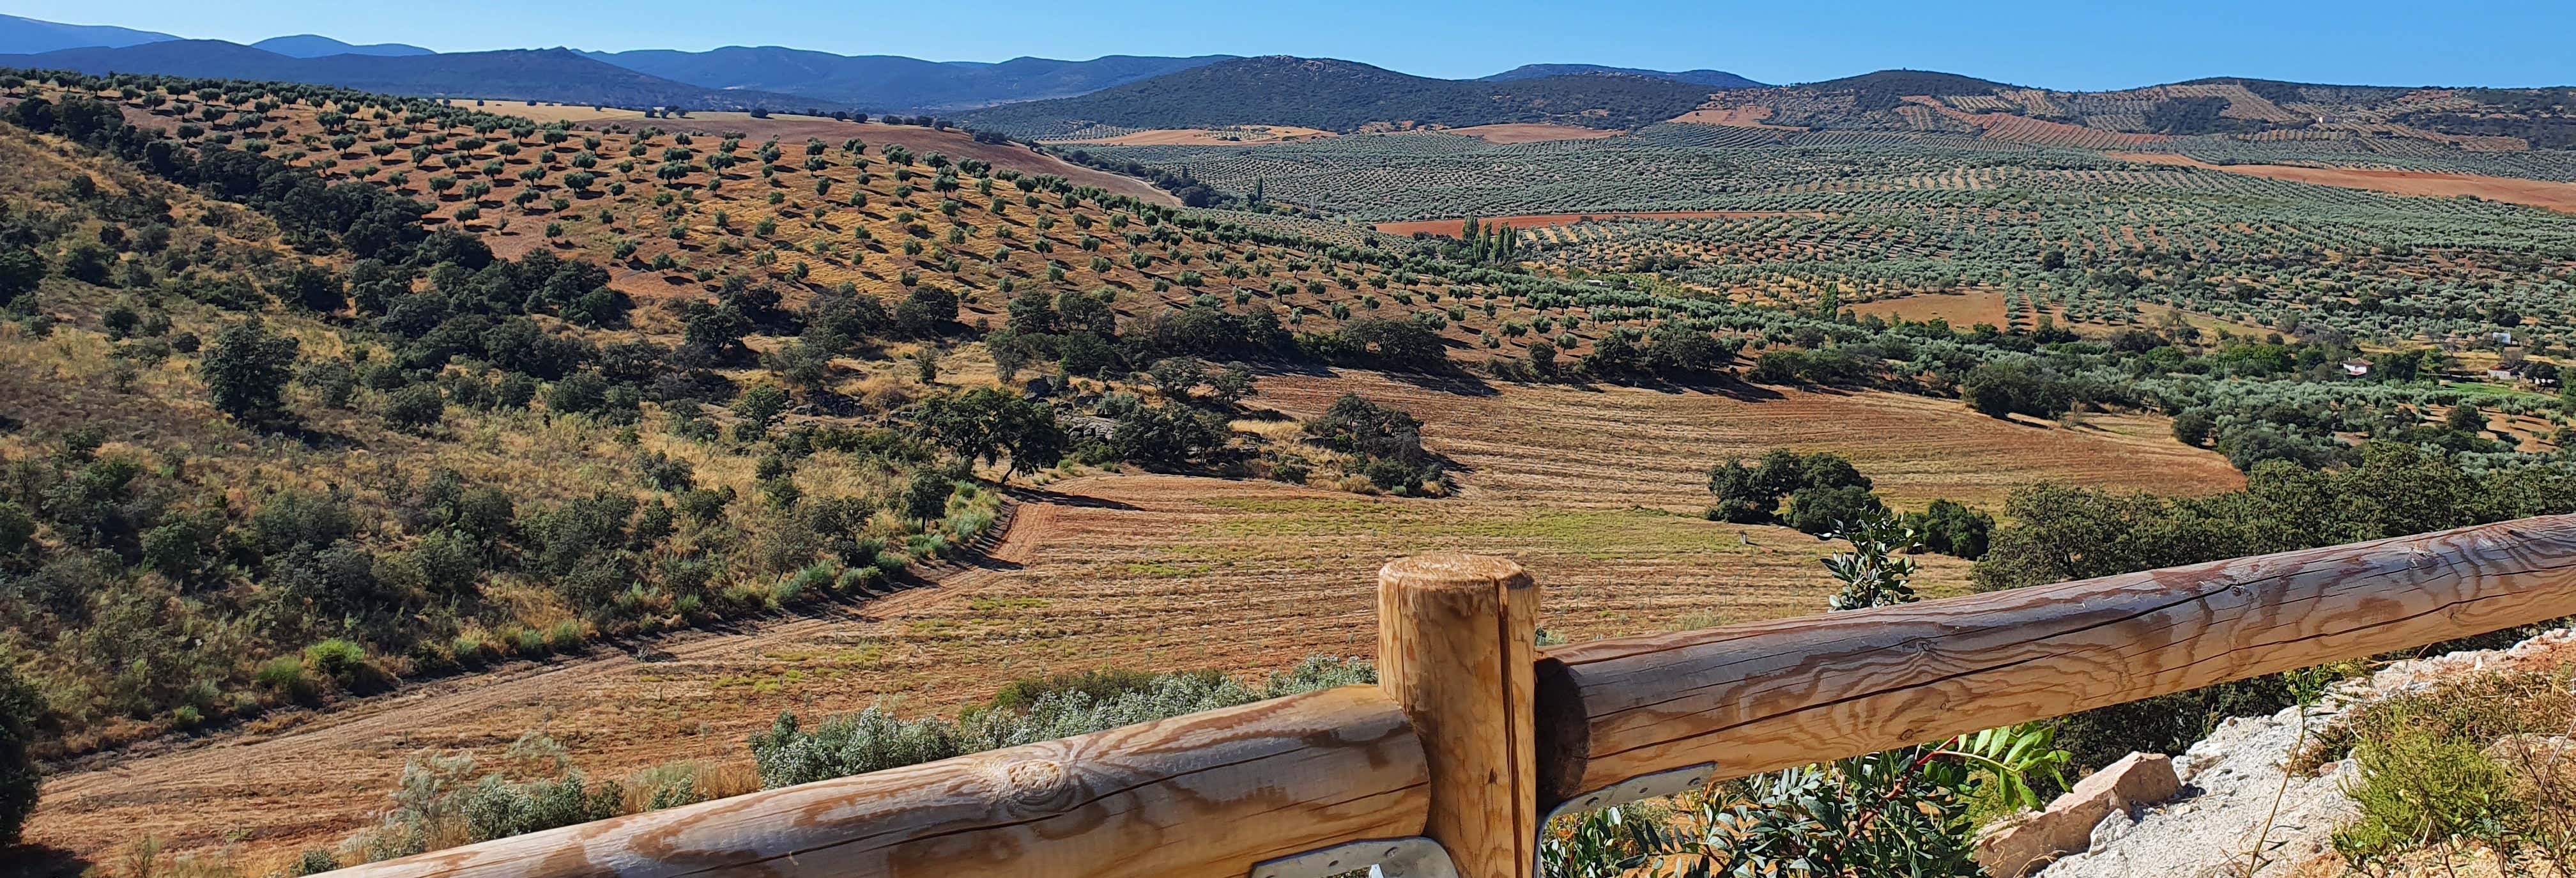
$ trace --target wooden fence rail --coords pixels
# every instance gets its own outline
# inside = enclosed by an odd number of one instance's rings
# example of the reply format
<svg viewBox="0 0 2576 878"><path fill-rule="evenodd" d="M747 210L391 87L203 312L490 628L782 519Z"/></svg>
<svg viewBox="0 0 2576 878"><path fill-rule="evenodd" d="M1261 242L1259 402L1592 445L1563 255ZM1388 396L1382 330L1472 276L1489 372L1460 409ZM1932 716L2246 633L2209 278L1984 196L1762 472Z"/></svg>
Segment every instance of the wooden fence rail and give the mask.
<svg viewBox="0 0 2576 878"><path fill-rule="evenodd" d="M353 868L361 878L639 876L1126 876L1316 878L1382 861L1419 865L1408 845L1437 844L1463 878L1527 876L1544 809L1677 769L1699 782L1849 756L2191 688L2576 615L2576 516L2551 516L2393 539L1820 616L1589 643L1533 657L1529 640L1539 589L1509 561L1448 555L1394 561L1380 574L1381 687L1346 687L1008 749L521 836Z"/></svg>

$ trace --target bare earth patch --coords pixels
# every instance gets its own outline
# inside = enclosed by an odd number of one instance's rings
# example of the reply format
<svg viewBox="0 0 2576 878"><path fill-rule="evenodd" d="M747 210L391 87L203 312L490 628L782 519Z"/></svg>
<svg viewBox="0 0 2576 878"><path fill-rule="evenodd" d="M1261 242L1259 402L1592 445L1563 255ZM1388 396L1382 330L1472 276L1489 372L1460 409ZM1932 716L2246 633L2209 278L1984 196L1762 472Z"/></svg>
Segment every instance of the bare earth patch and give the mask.
<svg viewBox="0 0 2576 878"><path fill-rule="evenodd" d="M2174 154L2108 152L2107 156L2131 161L2191 167L2314 184L2372 190L2407 196L2444 197L2468 196L2576 213L2576 183L2571 183L2453 173L2254 164L2217 165Z"/></svg>
<svg viewBox="0 0 2576 878"><path fill-rule="evenodd" d="M1676 123L1688 123L1794 131L1805 131L1805 127L1769 124L1765 121L1772 115L1772 107L1755 105L1750 106L1703 108L1686 113L1669 120Z"/></svg>
<svg viewBox="0 0 2576 878"><path fill-rule="evenodd" d="M1602 139L1625 133L1617 130L1589 128L1541 123L1506 123L1448 129L1446 133L1475 137L1497 144L1511 144L1548 141Z"/></svg>

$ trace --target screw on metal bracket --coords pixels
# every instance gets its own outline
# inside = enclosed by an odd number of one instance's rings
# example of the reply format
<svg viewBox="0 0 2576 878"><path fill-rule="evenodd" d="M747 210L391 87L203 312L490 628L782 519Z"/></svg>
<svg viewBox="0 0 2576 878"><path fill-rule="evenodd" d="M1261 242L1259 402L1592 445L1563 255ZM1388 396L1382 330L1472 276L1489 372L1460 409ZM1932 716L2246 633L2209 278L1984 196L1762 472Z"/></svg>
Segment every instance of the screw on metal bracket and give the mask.
<svg viewBox="0 0 2576 878"><path fill-rule="evenodd" d="M1550 811L1542 822L1542 827L1560 816L1614 806L1647 799L1678 794L1699 785L1715 774L1716 763L1710 762L1678 769L1639 776L1590 792L1570 797Z"/></svg>
<svg viewBox="0 0 2576 878"><path fill-rule="evenodd" d="M1428 837L1412 837L1353 842L1256 863L1248 873L1248 878L1325 878L1365 869L1382 878L1459 878L1454 863L1441 845Z"/></svg>

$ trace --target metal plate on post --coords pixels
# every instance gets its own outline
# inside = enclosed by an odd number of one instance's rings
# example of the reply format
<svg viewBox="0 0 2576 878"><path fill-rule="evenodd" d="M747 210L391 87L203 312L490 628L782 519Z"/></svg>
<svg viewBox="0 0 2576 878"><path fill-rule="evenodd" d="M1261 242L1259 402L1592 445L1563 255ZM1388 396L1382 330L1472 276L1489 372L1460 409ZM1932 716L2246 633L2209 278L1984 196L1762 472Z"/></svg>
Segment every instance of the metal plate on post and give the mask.
<svg viewBox="0 0 2576 878"><path fill-rule="evenodd" d="M1570 797L1549 812L1541 823L1542 829L1559 816L1614 806L1647 799L1679 794L1699 785L1715 773L1716 763L1710 762L1678 769L1635 777L1600 789Z"/></svg>
<svg viewBox="0 0 2576 878"><path fill-rule="evenodd" d="M1248 873L1248 878L1325 878L1375 867L1375 874L1384 878L1459 878L1454 865L1444 847L1428 837L1413 837L1354 842L1256 863Z"/></svg>

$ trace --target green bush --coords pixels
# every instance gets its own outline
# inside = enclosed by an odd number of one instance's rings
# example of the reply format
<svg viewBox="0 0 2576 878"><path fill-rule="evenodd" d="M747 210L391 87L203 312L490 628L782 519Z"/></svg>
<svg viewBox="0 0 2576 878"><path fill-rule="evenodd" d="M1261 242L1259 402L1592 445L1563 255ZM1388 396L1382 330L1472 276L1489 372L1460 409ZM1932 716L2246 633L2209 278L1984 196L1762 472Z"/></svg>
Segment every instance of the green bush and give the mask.
<svg viewBox="0 0 2576 878"><path fill-rule="evenodd" d="M1904 521L1922 537L1922 544L1927 549L1973 561L1982 558L1987 552L1995 522L1989 514L1946 499L1933 502L1924 512L1907 514Z"/></svg>
<svg viewBox="0 0 2576 878"><path fill-rule="evenodd" d="M318 642L307 647L303 653L305 664L327 678L346 684L359 673L366 660L364 648L349 640L334 638Z"/></svg>
<svg viewBox="0 0 2576 878"><path fill-rule="evenodd" d="M1867 488L1856 484L1832 487L1812 487L1802 488L1792 493L1785 524L1806 533L1822 536L1836 532L1868 515L1885 512L1884 504Z"/></svg>
<svg viewBox="0 0 2576 878"><path fill-rule="evenodd" d="M1342 685L1375 683L1374 667L1359 659L1309 657L1293 668L1270 676L1260 687L1248 686L1212 670L1155 674L1122 670L1102 670L1017 681L953 721L937 717L905 721L877 704L855 714L831 717L808 730L792 713L783 713L770 729L754 735L749 742L763 787L773 788L898 767L975 752L1042 741Z"/></svg>
<svg viewBox="0 0 2576 878"><path fill-rule="evenodd" d="M1770 523L1776 518L1781 500L1803 490L1857 488L1864 496L1874 485L1844 458L1830 453L1800 454L1785 448L1774 448L1750 465L1740 457L1709 469L1709 489L1718 500L1708 513L1710 519L1743 524ZM1819 506L1810 517L1819 521L1819 529L1800 528L1814 534L1832 529L1834 514L1848 515L1878 505L1874 497L1864 503L1846 493L1816 498Z"/></svg>
<svg viewBox="0 0 2576 878"><path fill-rule="evenodd" d="M0 665L0 849L16 844L26 818L32 813L38 800L41 775L32 755L31 749L46 711L44 699L33 685L20 679L13 670Z"/></svg>
<svg viewBox="0 0 2576 878"><path fill-rule="evenodd" d="M260 664L253 678L262 687L297 702L309 702L319 694L319 687L308 673L305 662L295 656L279 656Z"/></svg>
<svg viewBox="0 0 2576 878"><path fill-rule="evenodd" d="M2355 749L2362 780L2345 788L2357 809L2359 819L2332 834L2333 847L2355 865L2372 864L2406 849L2465 837L2497 845L2526 809L2512 797L2512 781L2505 767L2485 753L2480 742L2439 736L2422 729L2407 729L2375 738Z"/></svg>
<svg viewBox="0 0 2576 878"><path fill-rule="evenodd" d="M437 385L424 383L397 390L387 396L381 413L390 426L410 432L421 432L439 423L445 414L446 401Z"/></svg>

